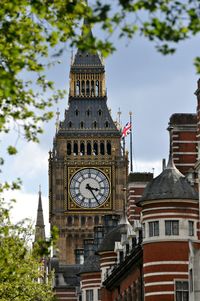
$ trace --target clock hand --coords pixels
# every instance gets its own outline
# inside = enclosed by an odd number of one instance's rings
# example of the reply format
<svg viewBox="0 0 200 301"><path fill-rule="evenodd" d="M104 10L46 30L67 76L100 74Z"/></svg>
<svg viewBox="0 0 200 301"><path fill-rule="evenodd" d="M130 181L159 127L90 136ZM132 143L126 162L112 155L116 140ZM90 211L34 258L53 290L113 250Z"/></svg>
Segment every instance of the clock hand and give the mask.
<svg viewBox="0 0 200 301"><path fill-rule="evenodd" d="M86 184L86 189L91 190L98 191L100 189L92 187L91 187L89 183Z"/></svg>
<svg viewBox="0 0 200 301"><path fill-rule="evenodd" d="M94 189L94 188L92 188L87 182L86 186L86 190L87 189L90 191L97 202L99 205L99 202L93 191ZM96 187L95 189L96 190Z"/></svg>

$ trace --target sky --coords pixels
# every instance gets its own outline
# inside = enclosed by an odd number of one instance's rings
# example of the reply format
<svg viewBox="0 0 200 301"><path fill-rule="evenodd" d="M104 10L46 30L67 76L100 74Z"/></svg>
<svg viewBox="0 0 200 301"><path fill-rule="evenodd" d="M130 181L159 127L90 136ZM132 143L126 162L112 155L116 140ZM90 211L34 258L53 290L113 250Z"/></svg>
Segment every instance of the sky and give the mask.
<svg viewBox="0 0 200 301"><path fill-rule="evenodd" d="M138 37L130 41L116 41L117 51L105 60L108 106L111 110L113 119L117 120L117 113L120 107L122 126L129 120L129 111L133 112L133 166L134 172L144 171L149 172L154 171L155 176L161 172L162 166L162 158L168 158L169 141L167 129L170 116L174 113L193 113L196 109L196 98L194 94L197 86L198 76L193 65L193 58L198 55L199 41L197 37L181 43L178 46L176 54L168 56L163 56L156 51L153 44L143 39ZM37 211L39 186L41 184L43 207L46 226L48 230L48 152L52 148L53 138L55 134L55 118L44 127L44 134L40 136L40 144L29 143L17 137L15 131L8 135L1 135L0 140L2 149L11 143L15 144L18 149L18 155L7 157L3 171L3 177L10 181L18 176L23 180L22 190L13 193L9 192L4 196L6 200L14 197L17 201L12 212L12 216L15 221L25 218L29 218L35 223ZM51 71L48 71L48 76L55 81L56 88L69 88L69 75L71 55L71 50L68 50L61 59L60 64ZM58 103L53 110L56 111L58 106L60 113L60 120L63 120L64 112L68 105L68 96ZM130 142L127 138L127 148Z"/></svg>

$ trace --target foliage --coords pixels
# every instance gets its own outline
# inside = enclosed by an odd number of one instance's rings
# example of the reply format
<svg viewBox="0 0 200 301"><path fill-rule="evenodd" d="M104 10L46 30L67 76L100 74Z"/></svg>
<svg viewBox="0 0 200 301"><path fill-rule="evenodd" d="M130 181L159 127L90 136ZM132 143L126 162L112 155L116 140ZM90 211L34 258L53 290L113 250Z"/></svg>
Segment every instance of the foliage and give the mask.
<svg viewBox="0 0 200 301"><path fill-rule="evenodd" d="M0 257L0 300L5 301L15 300L18 301L31 301L35 300L42 301L49 301L54 300L54 298L51 287L51 281L44 281L45 273L44 266L44 262L36 252L31 252L28 245L29 244L32 233L31 227L24 221L17 224L11 223L9 216L10 208L6 207L1 201L0 208L1 208L0 223L0 250L1 248Z"/></svg>
<svg viewBox="0 0 200 301"><path fill-rule="evenodd" d="M164 54L172 54L175 50L174 44L199 34L200 28L200 0L186 0L182 1L166 0L134 0L102 1L96 0L86 5L85 0L58 0L54 1L44 0L18 0L12 1L2 0L0 12L0 131L8 132L12 122L17 123L19 130L29 140L38 141L38 134L42 132L41 122L49 120L53 115L51 111L46 111L52 104L63 96L63 91L54 91L54 83L46 78L45 71L48 67L52 66L67 47L74 46L92 51L100 50L105 57L115 50L111 36L116 32L120 38L133 38L137 32L155 43L156 49ZM87 33L95 24L99 24L105 35L102 40ZM200 58L196 58L195 65L199 71ZM86 22L82 25L83 17ZM54 48L53 56L49 57L52 52ZM9 152L13 155L13 148Z"/></svg>

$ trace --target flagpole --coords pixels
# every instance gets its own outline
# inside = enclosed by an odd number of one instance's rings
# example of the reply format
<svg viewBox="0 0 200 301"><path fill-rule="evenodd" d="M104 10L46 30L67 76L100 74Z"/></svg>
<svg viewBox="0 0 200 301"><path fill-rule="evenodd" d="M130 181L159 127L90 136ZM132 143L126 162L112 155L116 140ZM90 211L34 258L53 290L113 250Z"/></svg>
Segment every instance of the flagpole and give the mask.
<svg viewBox="0 0 200 301"><path fill-rule="evenodd" d="M133 172L133 165L132 150L132 113L130 110L129 114L130 118L130 126L131 124L130 131L130 171Z"/></svg>
<svg viewBox="0 0 200 301"><path fill-rule="evenodd" d="M123 155L125 158L125 137L122 138L123 142Z"/></svg>

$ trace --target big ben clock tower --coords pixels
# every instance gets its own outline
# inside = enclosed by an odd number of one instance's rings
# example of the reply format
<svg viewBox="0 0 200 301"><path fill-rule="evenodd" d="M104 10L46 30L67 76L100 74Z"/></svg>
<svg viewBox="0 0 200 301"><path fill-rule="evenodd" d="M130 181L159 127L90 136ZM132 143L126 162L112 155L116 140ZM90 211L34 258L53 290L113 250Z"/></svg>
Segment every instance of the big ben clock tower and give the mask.
<svg viewBox="0 0 200 301"><path fill-rule="evenodd" d="M67 264L72 264L79 263L79 257L84 246L84 241L93 238L93 227L102 224L102 219L105 214L119 214L123 211L124 194L122 190L126 184L127 170L127 159L121 151L121 134L112 119L107 104L107 98L105 82L105 71L103 63L98 54L93 54L78 50L71 65L70 74L70 87L68 104L68 108L65 112L64 121L61 122L54 138L53 149L49 156L49 190L50 220L51 226L56 225L59 230L59 236L58 245L60 262Z"/></svg>

